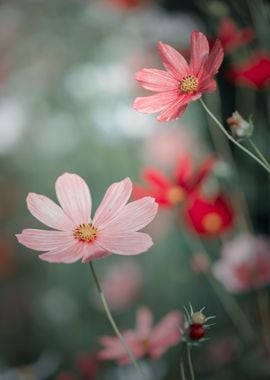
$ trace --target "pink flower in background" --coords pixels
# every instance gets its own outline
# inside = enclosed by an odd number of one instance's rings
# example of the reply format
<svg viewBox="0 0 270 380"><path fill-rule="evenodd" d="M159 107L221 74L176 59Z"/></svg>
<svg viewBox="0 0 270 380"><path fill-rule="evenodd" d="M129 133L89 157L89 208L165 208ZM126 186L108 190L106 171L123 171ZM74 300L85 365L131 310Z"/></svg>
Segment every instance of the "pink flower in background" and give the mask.
<svg viewBox="0 0 270 380"><path fill-rule="evenodd" d="M235 336L227 336L225 337L216 339L210 342L202 352L200 359L200 363L202 367L208 370L218 369L219 368L227 365L237 358L237 356L239 349L239 343Z"/></svg>
<svg viewBox="0 0 270 380"><path fill-rule="evenodd" d="M201 158L204 148L203 143L199 137L190 131L189 127L183 125L182 128L172 126L168 128L162 124L157 128L155 128L154 133L150 137L146 139L143 148L143 154L146 158L147 161L153 162L155 166L160 165L167 167L174 166L176 161L178 161L180 156L189 155L192 151L192 157Z"/></svg>
<svg viewBox="0 0 270 380"><path fill-rule="evenodd" d="M142 285L142 271L141 267L134 263L128 262L120 263L116 267L116 265L108 267L101 280L101 285L104 293L112 309L116 310L120 310L125 308L129 306L138 296L140 292Z"/></svg>
<svg viewBox="0 0 270 380"><path fill-rule="evenodd" d="M270 241L263 237L256 237L249 235L240 235L235 238L226 244L221 252L222 256L213 266L213 273L218 280L222 283L227 290L237 293L264 286L270 282Z"/></svg>
<svg viewBox="0 0 270 380"><path fill-rule="evenodd" d="M129 178L117 183L112 184L108 189L93 218L90 217L92 204L89 188L82 178L75 174L65 173L57 179L55 187L57 197L62 208L45 196L33 193L29 193L27 200L28 209L38 220L55 230L24 229L21 234L16 235L19 242L29 248L46 252L38 256L43 260L54 263L72 263L80 259L85 262L105 257L113 253L124 255L136 255L146 251L152 246L152 239L148 234L137 232L151 222L156 215L158 207L153 198L149 197L127 204L132 191L132 184Z"/></svg>
<svg viewBox="0 0 270 380"><path fill-rule="evenodd" d="M240 29L238 29L236 23L232 19L228 18L224 18L221 22L218 29L217 35L221 42L225 52L230 52L235 49L248 43L254 38L254 33L252 29L248 27Z"/></svg>
<svg viewBox="0 0 270 380"><path fill-rule="evenodd" d="M172 311L165 316L154 328L152 322L153 318L152 314L148 308L143 307L138 310L136 318L136 326L135 330L129 330L122 332L126 342L136 358L148 356L152 359L157 359L163 355L169 348L179 342L181 337L178 329L182 321L182 316L180 312L176 311ZM99 355L102 360L114 360L119 364L128 364L130 360L118 337L101 337L100 342L103 347Z"/></svg>
<svg viewBox="0 0 270 380"><path fill-rule="evenodd" d="M154 69L143 69L136 74L136 79L142 87L148 90L156 92L156 94L149 96L136 98L134 102L134 108L140 112L145 113L159 113L157 120L162 122L174 120L180 117L185 111L189 103L199 99L203 93L207 93L215 91L216 85L214 78L218 71L222 62L224 54L223 49L219 40L216 41L211 51L209 51L209 44L207 38L200 32L194 30L191 34L191 53L190 64L188 64L184 57L176 50L170 46L163 43L159 42L158 46L162 62L166 71Z"/></svg>

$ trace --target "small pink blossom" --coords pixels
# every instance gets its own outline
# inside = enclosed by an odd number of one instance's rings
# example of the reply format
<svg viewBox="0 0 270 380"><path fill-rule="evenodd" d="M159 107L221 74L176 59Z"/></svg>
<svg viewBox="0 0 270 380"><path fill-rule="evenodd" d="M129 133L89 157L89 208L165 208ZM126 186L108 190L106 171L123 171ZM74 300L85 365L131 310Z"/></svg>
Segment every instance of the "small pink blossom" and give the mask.
<svg viewBox="0 0 270 380"><path fill-rule="evenodd" d="M150 223L156 215L158 207L153 198L147 197L127 204L132 191L132 184L129 178L110 186L91 220L92 201L88 186L81 177L75 174L65 173L57 179L55 187L57 197L61 207L45 196L29 192L27 199L27 206L32 215L40 221L55 230L24 229L21 234L16 235L19 242L29 248L39 251L46 251L38 257L52 263L72 263L81 259L84 263L107 256L113 253L121 255L136 255L148 250L153 244L151 237L147 234L138 231Z"/></svg>
<svg viewBox="0 0 270 380"><path fill-rule="evenodd" d="M101 286L111 308L115 310L121 310L129 306L136 298L138 296L142 286L142 271L141 267L137 265L133 262L121 262L115 266L109 266L101 279Z"/></svg>
<svg viewBox="0 0 270 380"><path fill-rule="evenodd" d="M215 276L224 286L227 290L235 293L239 293L263 286L270 283L270 241L263 237L256 237L249 235L240 235L235 238L224 246L221 259L216 262L213 266L213 272Z"/></svg>
<svg viewBox="0 0 270 380"><path fill-rule="evenodd" d="M177 119L184 113L189 103L198 100L203 94L215 91L216 87L216 83L214 77L217 73L223 60L224 55L222 46L219 40L216 40L213 47L210 52L209 43L205 35L197 31L191 32L191 44L190 63L188 64L185 58L176 50L170 46L163 43L159 42L158 46L161 59L166 71L154 69L143 69L136 74L136 79L143 88L157 93L150 96L136 98L134 102L134 108L140 112L145 113L159 113L157 120L163 122Z"/></svg>
<svg viewBox="0 0 270 380"><path fill-rule="evenodd" d="M136 318L136 326L134 330L128 330L123 332L124 339L136 358L148 356L152 359L157 359L163 355L167 351L169 347L174 345L180 341L181 336L179 331L179 327L182 321L182 316L180 312L176 311L170 311L154 328L152 322L153 318L152 314L148 308L143 307L138 310ZM105 336L100 339L100 342L103 347L99 355L102 360L114 360L119 364L128 364L130 360L126 352L118 338Z"/></svg>

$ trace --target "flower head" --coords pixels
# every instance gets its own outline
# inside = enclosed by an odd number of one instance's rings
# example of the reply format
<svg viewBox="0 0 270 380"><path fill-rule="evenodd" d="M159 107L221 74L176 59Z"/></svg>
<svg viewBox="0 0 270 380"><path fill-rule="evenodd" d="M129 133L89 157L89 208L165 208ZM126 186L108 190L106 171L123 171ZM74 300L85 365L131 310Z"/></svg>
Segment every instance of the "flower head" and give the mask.
<svg viewBox="0 0 270 380"><path fill-rule="evenodd" d="M18 241L27 247L39 251L46 251L39 256L42 260L54 263L72 263L80 259L85 262L101 258L114 253L122 255L136 255L146 251L153 245L152 240L148 234L136 232L150 223L157 213L157 205L152 197L147 197L127 204L132 191L132 184L129 178L117 183L112 184L108 189L92 220L91 213L92 203L89 188L81 177L75 174L65 173L57 179L55 187L57 196L61 207L45 196L33 193L29 194L27 198L27 206L32 215L40 221L55 230L24 229L17 237Z"/></svg>
<svg viewBox="0 0 270 380"><path fill-rule="evenodd" d="M200 235L209 237L212 236L216 236L225 232L231 228L233 224L234 218L234 214L231 206L225 196L221 194L219 194L212 198L208 198L200 195L192 197L186 206L185 215L185 219L189 227L195 232Z"/></svg>
<svg viewBox="0 0 270 380"><path fill-rule="evenodd" d="M239 64L233 66L228 74L229 79L234 83L258 89L269 86L270 82L270 54L263 52L258 52L253 58Z"/></svg>
<svg viewBox="0 0 270 380"><path fill-rule="evenodd" d="M172 311L165 316L155 327L152 326L153 320L152 314L148 308L143 307L138 310L136 318L136 326L134 330L128 330L123 332L123 337L136 358L147 356L153 359L157 359L163 355L168 349L170 347L178 343L181 337L179 330L179 326L182 320L181 313L177 311ZM102 360L114 360L120 364L126 364L130 362L130 359L118 338L114 337L101 337L100 342L103 347L99 355Z"/></svg>
<svg viewBox="0 0 270 380"><path fill-rule="evenodd" d="M189 103L198 99L205 93L213 92L216 88L216 84L214 77L217 73L222 62L224 54L220 41L216 40L211 51L209 51L209 44L205 35L197 31L191 32L191 46L190 63L188 64L184 57L176 50L170 46L163 43L159 42L158 46L161 59L166 71L154 69L143 69L136 74L136 79L142 87L148 90L156 92L156 94L146 97L139 97L134 100L134 108L140 112L145 113L159 113L157 120L164 122L177 119L184 113Z"/></svg>
<svg viewBox="0 0 270 380"><path fill-rule="evenodd" d="M173 178L168 177L165 173L153 168L148 168L143 171L143 176L149 186L144 187L139 185L134 185L133 196L136 200L146 195L154 197L159 204L164 207L174 207L182 203L201 186L203 182L210 174L215 162L215 158L209 157L203 161L197 171L194 170L190 155L186 154L180 157L176 165Z"/></svg>
<svg viewBox="0 0 270 380"><path fill-rule="evenodd" d="M256 237L249 235L240 235L225 245L221 253L222 254L221 259L216 262L213 266L213 273L218 280L224 285L227 290L236 293L247 291L251 289L258 288L270 283L270 241L263 237Z"/></svg>
<svg viewBox="0 0 270 380"><path fill-rule="evenodd" d="M249 137L252 135L254 127L250 116L249 121L245 120L239 113L240 112L236 111L234 112L233 112L232 116L227 119L227 122L231 129L233 136L238 138L242 138Z"/></svg>

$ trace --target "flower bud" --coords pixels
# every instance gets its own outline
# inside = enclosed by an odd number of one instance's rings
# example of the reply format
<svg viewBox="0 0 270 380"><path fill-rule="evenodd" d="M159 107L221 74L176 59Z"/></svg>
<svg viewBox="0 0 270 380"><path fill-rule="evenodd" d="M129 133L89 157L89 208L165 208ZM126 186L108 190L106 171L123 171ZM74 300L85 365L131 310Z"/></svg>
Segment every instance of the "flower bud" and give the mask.
<svg viewBox="0 0 270 380"><path fill-rule="evenodd" d="M204 324L206 320L206 316L201 312L194 312L196 313L192 314L191 319L192 323L196 324L200 324L202 325Z"/></svg>
<svg viewBox="0 0 270 380"><path fill-rule="evenodd" d="M250 116L248 121L243 118L239 113L240 112L236 111L234 112L233 112L232 116L227 119L227 122L231 130L233 136L237 138L247 138L251 136L254 128L253 123Z"/></svg>

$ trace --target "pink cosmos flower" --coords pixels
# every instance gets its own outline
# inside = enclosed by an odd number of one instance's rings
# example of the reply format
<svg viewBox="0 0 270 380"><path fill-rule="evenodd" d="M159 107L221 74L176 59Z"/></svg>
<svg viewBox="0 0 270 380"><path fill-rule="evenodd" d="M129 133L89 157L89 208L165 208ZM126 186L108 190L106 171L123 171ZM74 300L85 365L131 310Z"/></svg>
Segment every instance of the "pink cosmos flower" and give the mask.
<svg viewBox="0 0 270 380"><path fill-rule="evenodd" d="M169 347L178 343L181 337L178 328L182 320L182 316L180 312L176 311L172 311L165 316L154 328L152 324L153 315L148 308L143 307L138 310L136 318L136 326L135 330L128 330L123 332L123 335L127 344L137 359L139 357L148 356L152 359L157 359L165 353ZM99 340L103 347L99 355L101 359L106 360L110 359L115 361L119 364L128 364L130 360L126 352L118 338L105 336Z"/></svg>
<svg viewBox="0 0 270 380"><path fill-rule="evenodd" d="M225 245L222 251L222 257L213 266L213 273L218 280L223 284L226 289L234 293L238 293L263 286L270 283L270 241L263 237L256 237L249 235L240 235Z"/></svg>
<svg viewBox="0 0 270 380"><path fill-rule="evenodd" d="M40 221L55 230L24 229L17 237L18 241L27 247L36 250L46 252L38 256L43 260L54 263L72 263L80 259L85 263L115 253L121 255L136 255L146 251L153 245L150 235L138 231L150 223L156 214L158 207L153 198L147 197L127 204L132 191L132 184L129 178L117 183L112 184L108 189L93 218L90 217L92 204L89 188L81 177L75 174L65 173L57 179L55 187L57 197L61 207L45 196L33 193L29 194L27 198L27 206L32 215Z"/></svg>
<svg viewBox="0 0 270 380"><path fill-rule="evenodd" d="M134 102L134 108L140 112L145 113L159 113L157 120L163 122L177 119L184 113L189 103L199 99L203 93L215 92L216 84L214 77L217 73L222 62L224 55L222 45L217 39L211 51L209 51L209 43L205 35L197 31L191 32L191 53L190 64L188 64L184 57L176 50L170 46L163 43L159 42L158 46L161 59L166 71L154 69L143 69L136 74L136 79L142 87L148 90L156 92L156 94L149 96L136 98Z"/></svg>

